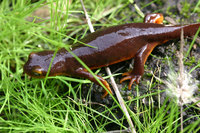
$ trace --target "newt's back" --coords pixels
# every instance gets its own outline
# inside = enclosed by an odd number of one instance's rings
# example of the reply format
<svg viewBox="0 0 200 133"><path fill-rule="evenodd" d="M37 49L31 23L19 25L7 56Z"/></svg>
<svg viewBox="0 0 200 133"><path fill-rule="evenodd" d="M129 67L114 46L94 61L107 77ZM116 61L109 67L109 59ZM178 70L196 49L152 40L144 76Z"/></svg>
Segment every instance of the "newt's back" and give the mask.
<svg viewBox="0 0 200 133"><path fill-rule="evenodd" d="M123 61L134 57L138 50L144 46L149 43L157 43L157 45L165 41L177 38L181 37L180 36L181 28L183 28L186 36L192 34L193 36L197 30L200 24L197 24L185 26L165 26L161 24L147 23L133 23L131 24L127 24L109 27L95 32L90 34L80 41L95 47L97 48L84 47L80 47L73 50L74 53L90 67L92 68L96 68L104 66L108 66L108 65ZM66 57L72 57L69 53Z"/></svg>

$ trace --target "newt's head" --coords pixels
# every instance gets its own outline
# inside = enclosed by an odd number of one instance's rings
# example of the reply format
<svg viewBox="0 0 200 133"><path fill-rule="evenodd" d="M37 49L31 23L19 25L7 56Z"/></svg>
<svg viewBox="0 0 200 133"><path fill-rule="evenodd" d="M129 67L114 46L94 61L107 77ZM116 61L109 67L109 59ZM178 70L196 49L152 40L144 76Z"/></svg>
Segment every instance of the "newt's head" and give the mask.
<svg viewBox="0 0 200 133"><path fill-rule="evenodd" d="M41 51L43 52L32 53L30 54L27 62L25 63L24 68L24 72L30 76L32 77L39 78L44 78L46 75L48 71L50 63L52 59L54 52L55 51ZM62 58L62 53L57 53L52 63L50 73L49 71L49 76L60 75L63 73L65 66L64 68L65 63L64 63L65 61L63 57Z"/></svg>

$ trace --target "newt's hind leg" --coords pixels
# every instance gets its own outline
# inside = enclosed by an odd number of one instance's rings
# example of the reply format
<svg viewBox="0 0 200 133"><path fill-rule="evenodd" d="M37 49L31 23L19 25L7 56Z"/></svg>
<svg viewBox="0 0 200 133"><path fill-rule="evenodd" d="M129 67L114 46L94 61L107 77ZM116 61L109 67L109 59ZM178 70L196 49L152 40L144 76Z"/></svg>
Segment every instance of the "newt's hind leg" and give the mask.
<svg viewBox="0 0 200 133"><path fill-rule="evenodd" d="M100 83L95 79L93 75L86 70L82 68L80 68L76 70L76 76L82 77L88 79L97 84L100 85ZM109 85L106 80L105 80L100 76L96 75L97 77L101 82L108 90L111 94L113 94ZM108 93L105 89L104 95L103 93L102 98L106 97L108 94Z"/></svg>
<svg viewBox="0 0 200 133"><path fill-rule="evenodd" d="M126 76L120 80L120 84L121 83L126 80L130 80L128 87L129 91L130 90L133 83L136 82L138 84L144 72L144 65L148 57L152 51L159 43L153 43L149 44L146 44L145 46L138 50L138 52L137 52L135 57L134 58L134 69L128 72L122 74L122 76Z"/></svg>

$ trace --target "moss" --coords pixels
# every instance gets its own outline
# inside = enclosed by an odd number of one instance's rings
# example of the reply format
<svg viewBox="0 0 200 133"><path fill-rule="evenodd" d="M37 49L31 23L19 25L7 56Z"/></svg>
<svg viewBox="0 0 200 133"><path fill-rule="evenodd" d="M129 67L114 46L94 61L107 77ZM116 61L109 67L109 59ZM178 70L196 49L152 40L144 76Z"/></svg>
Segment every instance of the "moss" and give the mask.
<svg viewBox="0 0 200 133"><path fill-rule="evenodd" d="M191 66L195 63L196 63L196 60L194 56L190 57L184 64L184 65Z"/></svg>

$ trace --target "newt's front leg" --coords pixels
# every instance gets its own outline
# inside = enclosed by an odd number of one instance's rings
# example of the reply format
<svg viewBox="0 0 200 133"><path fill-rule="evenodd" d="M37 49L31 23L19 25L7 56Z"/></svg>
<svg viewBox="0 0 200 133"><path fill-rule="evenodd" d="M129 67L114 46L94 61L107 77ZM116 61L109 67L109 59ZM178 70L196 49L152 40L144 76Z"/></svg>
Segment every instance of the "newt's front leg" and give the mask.
<svg viewBox="0 0 200 133"><path fill-rule="evenodd" d="M122 74L122 76L126 76L120 80L120 84L121 83L126 80L130 80L128 87L129 91L130 90L133 83L136 82L138 84L144 72L144 65L148 57L152 51L159 43L156 42L156 43L147 44L143 47L139 49L134 58L134 69L128 72Z"/></svg>
<svg viewBox="0 0 200 133"><path fill-rule="evenodd" d="M94 77L94 76L85 69L81 68L78 68L76 71L75 75L81 77L86 78L97 84L101 86L101 85ZM105 80L101 77L97 75L96 74L97 77L101 82L108 90L111 94L113 94L109 85L106 80ZM103 93L102 98L106 97L108 94L108 93L105 89L104 95Z"/></svg>

